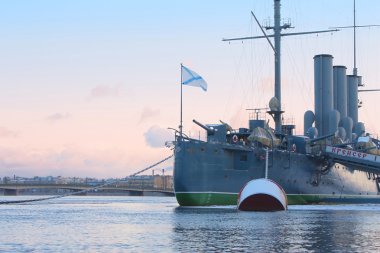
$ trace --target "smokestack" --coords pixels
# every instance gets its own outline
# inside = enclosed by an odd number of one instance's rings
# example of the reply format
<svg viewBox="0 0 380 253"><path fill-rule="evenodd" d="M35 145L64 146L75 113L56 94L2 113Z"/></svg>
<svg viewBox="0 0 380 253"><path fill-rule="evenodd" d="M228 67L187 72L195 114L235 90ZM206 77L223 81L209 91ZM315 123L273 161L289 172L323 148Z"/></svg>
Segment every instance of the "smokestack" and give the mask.
<svg viewBox="0 0 380 253"><path fill-rule="evenodd" d="M339 111L341 119L347 117L347 99L348 95L347 90L347 81L346 72L347 68L344 66L334 66L333 69L333 90L334 102L333 100L335 110Z"/></svg>
<svg viewBox="0 0 380 253"><path fill-rule="evenodd" d="M358 121L358 84L359 80L358 76L352 75L347 75L348 96L348 102L347 100L348 110L348 115L352 120L354 126Z"/></svg>
<svg viewBox="0 0 380 253"><path fill-rule="evenodd" d="M322 54L314 56L314 79L315 87L314 85L315 93L315 113L316 127L318 130L320 136L324 135L329 134L329 125L328 121L330 112L333 108L333 69L332 64L333 56L326 54Z"/></svg>

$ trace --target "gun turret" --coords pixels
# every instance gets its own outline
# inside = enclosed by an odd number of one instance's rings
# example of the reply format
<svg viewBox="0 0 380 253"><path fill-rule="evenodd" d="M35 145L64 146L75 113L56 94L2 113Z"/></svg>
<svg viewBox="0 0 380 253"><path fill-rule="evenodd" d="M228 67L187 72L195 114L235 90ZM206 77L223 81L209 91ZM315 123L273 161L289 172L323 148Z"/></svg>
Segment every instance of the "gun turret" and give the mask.
<svg viewBox="0 0 380 253"><path fill-rule="evenodd" d="M204 125L197 121L198 120L193 119L193 122L205 130L206 130L208 135L210 135L214 134L215 130L210 128L210 127Z"/></svg>

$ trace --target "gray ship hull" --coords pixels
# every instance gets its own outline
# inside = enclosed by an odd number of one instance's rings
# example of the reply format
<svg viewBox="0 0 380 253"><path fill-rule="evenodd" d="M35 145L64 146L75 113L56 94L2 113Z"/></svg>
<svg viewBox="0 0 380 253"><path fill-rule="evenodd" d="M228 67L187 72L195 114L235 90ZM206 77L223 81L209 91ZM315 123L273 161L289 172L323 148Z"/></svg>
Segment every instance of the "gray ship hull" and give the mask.
<svg viewBox="0 0 380 253"><path fill-rule="evenodd" d="M174 180L174 187L177 200L180 205L187 206L230 205L236 205L238 194L245 184L252 179L263 178L265 174L265 148L251 147L235 144L206 142L190 139L184 139L178 138L175 149ZM306 155L286 150L275 149L274 151L269 151L268 162L269 168L268 177L281 185L287 194L289 204L338 203L380 203L379 190L377 180L371 177L368 173L352 169L337 163L327 165L322 161Z"/></svg>

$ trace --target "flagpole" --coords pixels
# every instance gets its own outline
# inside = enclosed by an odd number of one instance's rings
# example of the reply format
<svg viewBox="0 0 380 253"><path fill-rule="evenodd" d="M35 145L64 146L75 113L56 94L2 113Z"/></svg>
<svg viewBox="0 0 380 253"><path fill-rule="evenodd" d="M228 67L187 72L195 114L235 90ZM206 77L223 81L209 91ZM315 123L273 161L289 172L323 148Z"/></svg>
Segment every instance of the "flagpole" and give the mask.
<svg viewBox="0 0 380 253"><path fill-rule="evenodd" d="M182 65L183 67L182 62L180 66L181 68L180 73L181 77L181 81L180 84L181 88L180 101L180 127L179 125L180 131L180 136L182 137L183 126L182 123L183 123L182 118L182 85L183 87L182 81L183 83L182 76Z"/></svg>

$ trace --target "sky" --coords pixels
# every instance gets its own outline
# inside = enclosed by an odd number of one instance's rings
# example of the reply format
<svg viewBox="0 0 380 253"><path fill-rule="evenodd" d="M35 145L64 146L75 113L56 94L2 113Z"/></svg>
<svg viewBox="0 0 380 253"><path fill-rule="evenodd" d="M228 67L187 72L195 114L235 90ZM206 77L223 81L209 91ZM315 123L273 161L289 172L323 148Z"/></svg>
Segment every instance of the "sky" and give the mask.
<svg viewBox="0 0 380 253"><path fill-rule="evenodd" d="M222 42L222 38L262 35L250 14L251 9L262 23L268 23L273 15L273 0L228 1L224 0L194 1L149 0L133 1L111 0L106 1L94 0L0 0L0 176L74 176L103 178L127 176L172 154L170 149L165 147L165 141L173 140L174 133L166 128L178 128L180 117L180 63L200 74L208 84L208 92L195 87L183 87L183 116L185 133L196 138L204 138L204 131L192 123L193 118L205 124L225 121L235 128L247 127L249 115L245 109L266 107L273 94L273 51L265 40ZM303 112L314 108L313 83L313 55L325 53L334 55L334 65L346 65L350 74L353 66L352 30L348 29L333 33L286 37L282 43L282 105L286 112L285 119L297 124L296 133L303 134ZM353 3L349 0L321 0L317 1L282 0L282 18L295 26L289 32L320 30L335 26L344 26L353 24ZM380 88L380 27L360 28L357 33L357 66L367 88ZM374 134L380 133L380 110L377 105L380 93L360 93L363 106L359 112L359 120L364 122L368 132ZM357 0L357 25L380 24L380 0ZM174 164L172 160L157 168L170 170Z"/></svg>

